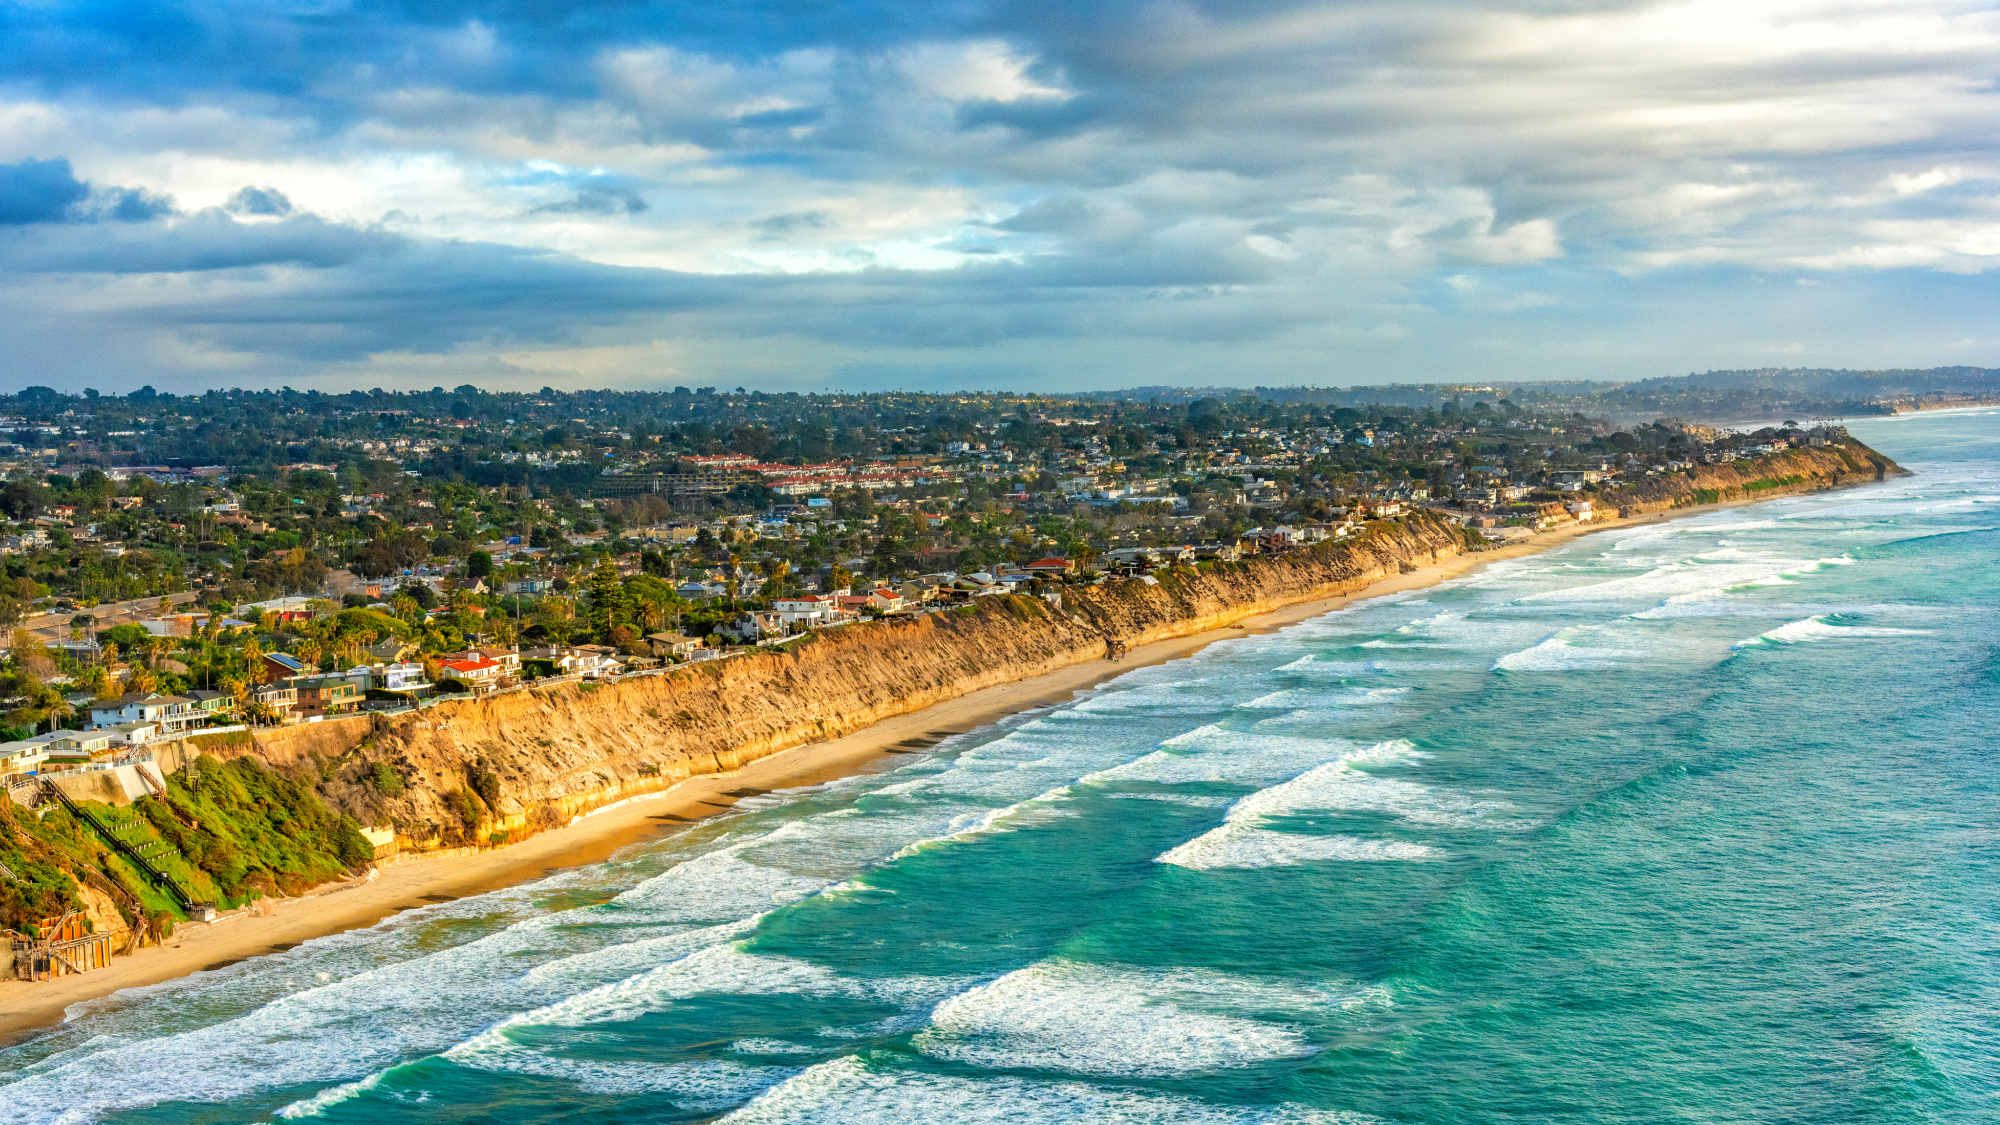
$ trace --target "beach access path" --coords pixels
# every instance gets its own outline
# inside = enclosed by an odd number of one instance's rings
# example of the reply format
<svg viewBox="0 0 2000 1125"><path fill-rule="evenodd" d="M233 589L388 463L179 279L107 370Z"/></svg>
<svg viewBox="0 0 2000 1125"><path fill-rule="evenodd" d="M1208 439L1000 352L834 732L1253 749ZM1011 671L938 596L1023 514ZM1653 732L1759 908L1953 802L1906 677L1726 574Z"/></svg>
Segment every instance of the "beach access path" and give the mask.
<svg viewBox="0 0 2000 1125"><path fill-rule="evenodd" d="M399 856L380 865L375 880L326 885L301 896L271 902L271 913L234 912L213 923L183 923L165 944L114 959L113 967L39 983L0 981L0 1045L73 1016L72 1008L108 997L122 989L146 986L282 951L315 938L375 924L400 912L537 879L561 870L603 861L624 847L657 839L734 805L731 791L784 789L814 785L857 773L917 741L927 742L986 726L1017 713L1056 705L1131 670L1186 657L1219 640L1274 631L1371 598L1438 585L1504 560L1533 555L1593 532L1657 523L1760 501L1742 500L1610 521L1566 525L1496 549L1469 553L1387 579L1348 595L1302 602L1215 629L1133 648L1121 661L1096 660L985 689L881 722L847 736L775 753L731 773L693 777L667 790L599 809L564 828L551 830L519 843L474 853Z"/></svg>

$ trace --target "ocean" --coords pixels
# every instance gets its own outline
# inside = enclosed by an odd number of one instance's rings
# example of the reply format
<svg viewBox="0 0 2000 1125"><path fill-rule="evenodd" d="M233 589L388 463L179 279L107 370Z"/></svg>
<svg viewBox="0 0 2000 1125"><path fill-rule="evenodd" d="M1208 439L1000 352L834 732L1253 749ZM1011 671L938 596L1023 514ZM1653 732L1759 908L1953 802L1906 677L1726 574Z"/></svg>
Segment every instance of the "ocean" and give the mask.
<svg viewBox="0 0 2000 1125"><path fill-rule="evenodd" d="M766 1123L1965 1122L2000 1120L2000 622L2000 411L1976 410L1854 422L1854 433L1915 471L1904 479L1601 533L1428 590L1378 598L1269 635L1233 639L849 779L768 796L602 863L85 1006L62 1028L0 1053L0 1122L685 1122Z"/></svg>

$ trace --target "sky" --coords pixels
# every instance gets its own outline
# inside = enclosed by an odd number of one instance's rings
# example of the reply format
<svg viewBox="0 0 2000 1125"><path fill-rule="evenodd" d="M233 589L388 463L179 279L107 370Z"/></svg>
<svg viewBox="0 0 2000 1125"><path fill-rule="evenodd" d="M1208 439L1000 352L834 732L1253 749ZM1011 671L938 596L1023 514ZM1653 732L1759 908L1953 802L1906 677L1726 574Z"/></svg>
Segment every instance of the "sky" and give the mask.
<svg viewBox="0 0 2000 1125"><path fill-rule="evenodd" d="M1803 0L1530 3L869 0L246 2L0 0L0 389L194 390L217 386L570 388L705 385L776 390L1108 389L1149 384L1268 385L1644 378L1743 367L2000 365L2000 9L1989 4Z"/></svg>

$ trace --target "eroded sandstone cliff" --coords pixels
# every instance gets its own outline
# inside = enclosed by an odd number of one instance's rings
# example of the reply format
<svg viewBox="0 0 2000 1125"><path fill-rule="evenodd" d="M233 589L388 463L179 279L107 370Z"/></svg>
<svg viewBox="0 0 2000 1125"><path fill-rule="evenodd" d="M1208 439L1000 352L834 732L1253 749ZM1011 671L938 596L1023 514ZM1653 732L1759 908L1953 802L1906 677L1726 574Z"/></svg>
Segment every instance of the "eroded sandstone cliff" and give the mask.
<svg viewBox="0 0 2000 1125"><path fill-rule="evenodd" d="M1625 515L1646 514L1682 507L1804 492L1880 480L1905 471L1893 461L1859 442L1851 440L1825 446L1789 450L1768 456L1714 465L1698 465L1685 474L1661 474L1603 490L1603 503Z"/></svg>
<svg viewBox="0 0 2000 1125"><path fill-rule="evenodd" d="M667 787L689 776L723 772L780 750L842 735L946 699L1105 656L1113 644L1133 646L1216 627L1281 606L1356 590L1400 571L1466 550L1465 535L1445 519L1417 515L1376 524L1355 541L1239 563L1180 568L1155 578L1064 588L1058 605L1036 596L995 596L964 609L832 629L780 651L755 653L601 685L572 684L441 704L410 716L330 722L259 736L255 753L276 766L317 773L322 796L364 823L392 823L404 847L484 846L519 839L604 804Z"/></svg>
<svg viewBox="0 0 2000 1125"><path fill-rule="evenodd" d="M326 801L365 824L392 824L403 848L490 846L517 840L605 804L668 787L690 776L726 772L780 750L834 737L974 691L1107 656L1108 650L1207 630L1286 605L1352 592L1390 575L1466 551L1465 533L1444 519L1421 513L1372 525L1360 538L1272 557L1161 572L1151 582L1137 579L1063 588L1059 604L1026 595L981 599L976 608L830 629L800 644L601 685L571 684L441 704L412 715L344 720L262 734L247 751L294 773L312 772ZM1630 514L1871 481L1901 469L1855 442L1655 478L1598 493L1601 502Z"/></svg>

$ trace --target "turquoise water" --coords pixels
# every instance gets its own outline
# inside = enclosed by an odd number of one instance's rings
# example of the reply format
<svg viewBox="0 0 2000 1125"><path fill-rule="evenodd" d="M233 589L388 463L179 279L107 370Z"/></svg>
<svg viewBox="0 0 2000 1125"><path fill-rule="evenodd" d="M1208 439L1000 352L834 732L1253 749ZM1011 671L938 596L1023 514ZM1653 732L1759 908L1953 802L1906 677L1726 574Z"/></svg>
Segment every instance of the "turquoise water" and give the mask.
<svg viewBox="0 0 2000 1125"><path fill-rule="evenodd" d="M377 926L88 1007L60 1030L0 1055L0 1121L655 1122L1864 1122L2000 1121L2000 885L1995 748L2000 725L2000 413L1972 412L1857 423L1856 433L1918 472L1911 478L1598 535L1440 588L1376 600L1272 635L1235 640L847 781L750 800L737 813L538 884L412 911Z"/></svg>

